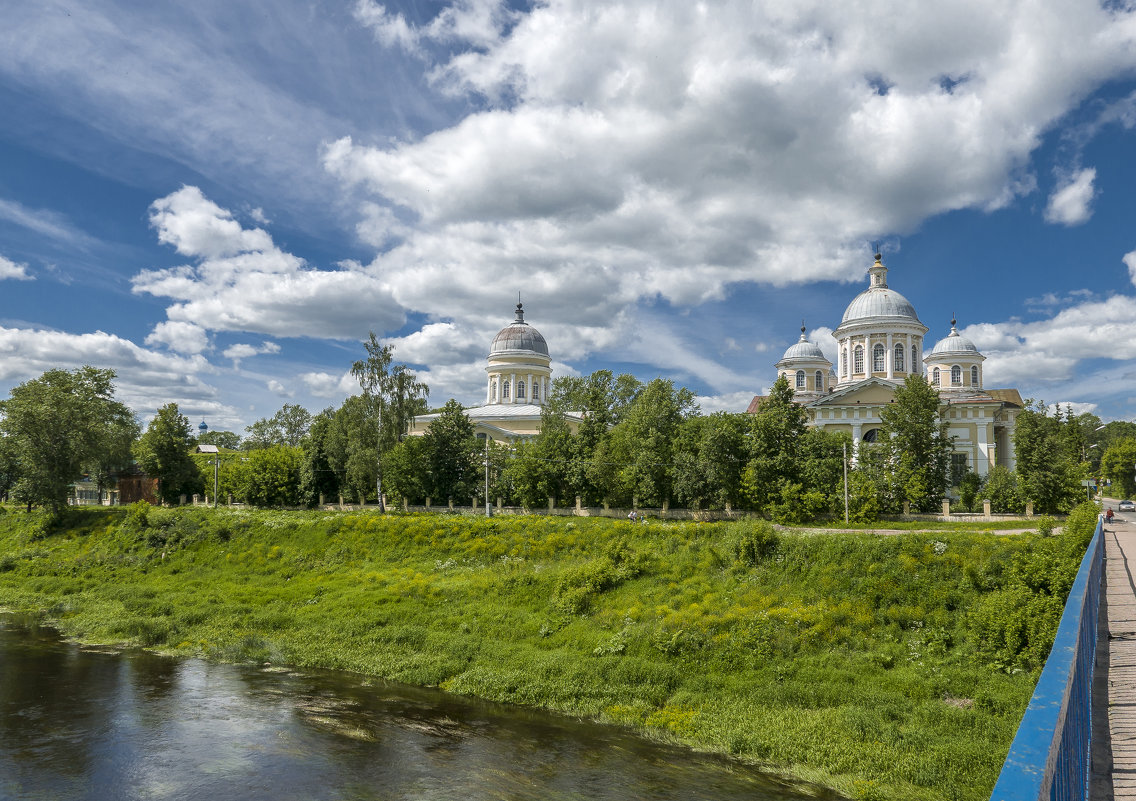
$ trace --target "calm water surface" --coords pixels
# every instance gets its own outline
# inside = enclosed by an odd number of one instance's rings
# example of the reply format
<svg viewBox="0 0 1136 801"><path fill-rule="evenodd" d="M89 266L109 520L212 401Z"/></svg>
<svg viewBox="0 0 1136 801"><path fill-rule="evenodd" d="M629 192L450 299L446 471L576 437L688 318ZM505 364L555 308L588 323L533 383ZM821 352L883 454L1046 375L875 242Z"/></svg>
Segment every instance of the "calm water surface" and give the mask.
<svg viewBox="0 0 1136 801"><path fill-rule="evenodd" d="M143 652L103 653L62 641L51 629L23 626L0 615L0 799L46 801L143 799L193 801L430 799L628 799L800 799L806 797L747 767L648 742L616 729L545 714L331 672L288 672L165 658Z"/></svg>

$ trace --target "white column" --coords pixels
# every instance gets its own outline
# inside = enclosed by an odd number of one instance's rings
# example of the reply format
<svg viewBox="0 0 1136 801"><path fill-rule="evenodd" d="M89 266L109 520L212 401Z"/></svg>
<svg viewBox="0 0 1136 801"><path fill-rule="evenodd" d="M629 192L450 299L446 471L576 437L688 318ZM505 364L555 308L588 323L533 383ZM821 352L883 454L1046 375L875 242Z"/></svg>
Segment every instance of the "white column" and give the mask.
<svg viewBox="0 0 1136 801"><path fill-rule="evenodd" d="M512 389L510 397L510 403L516 404L516 394L517 396L516 388L516 374L511 372L511 385Z"/></svg>
<svg viewBox="0 0 1136 801"><path fill-rule="evenodd" d="M852 427L853 429L853 444L851 462L854 465L858 464L858 451L862 435L862 427L860 423L854 423Z"/></svg>
<svg viewBox="0 0 1136 801"><path fill-rule="evenodd" d="M526 401L530 403L532 402L532 395L533 377L530 372L527 377L527 396Z"/></svg>
<svg viewBox="0 0 1136 801"><path fill-rule="evenodd" d="M886 336L885 365L886 367L886 376L889 380L894 378L894 358L892 334L889 332Z"/></svg>
<svg viewBox="0 0 1136 801"><path fill-rule="evenodd" d="M493 377L491 373L488 378L487 384L486 405L490 404L492 401L492 393Z"/></svg>
<svg viewBox="0 0 1136 801"><path fill-rule="evenodd" d="M990 467L990 444L988 434L988 426L992 425L987 423L984 417L976 423L976 448L977 452L976 465L976 472L980 477L984 477L988 474Z"/></svg>

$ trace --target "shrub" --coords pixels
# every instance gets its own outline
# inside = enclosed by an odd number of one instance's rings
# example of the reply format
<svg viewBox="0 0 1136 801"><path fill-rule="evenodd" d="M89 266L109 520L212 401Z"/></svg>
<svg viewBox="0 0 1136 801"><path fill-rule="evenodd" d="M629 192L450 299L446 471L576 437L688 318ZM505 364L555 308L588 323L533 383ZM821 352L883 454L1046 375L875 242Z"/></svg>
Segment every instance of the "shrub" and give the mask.
<svg viewBox="0 0 1136 801"><path fill-rule="evenodd" d="M776 551L780 543L780 537L770 523L762 521L755 524L739 524L735 527L742 531L735 541L735 553L737 560L746 565L753 567L757 566L764 560L772 556Z"/></svg>

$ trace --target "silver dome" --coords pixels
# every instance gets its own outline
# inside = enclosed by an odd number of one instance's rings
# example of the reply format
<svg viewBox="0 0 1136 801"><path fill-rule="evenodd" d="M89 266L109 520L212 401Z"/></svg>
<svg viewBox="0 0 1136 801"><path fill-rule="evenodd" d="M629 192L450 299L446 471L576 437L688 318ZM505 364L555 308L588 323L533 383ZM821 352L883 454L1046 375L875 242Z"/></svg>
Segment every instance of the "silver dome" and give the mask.
<svg viewBox="0 0 1136 801"><path fill-rule="evenodd" d="M950 334L936 343L929 356L952 354L978 355L978 350L972 341L958 333L953 319Z"/></svg>
<svg viewBox="0 0 1136 801"><path fill-rule="evenodd" d="M549 356L548 346L543 336L533 327L524 321L522 304L518 303L516 307L516 317L513 323L503 329L495 336L491 348L490 354L515 351L527 351Z"/></svg>
<svg viewBox="0 0 1136 801"><path fill-rule="evenodd" d="M792 359L818 359L828 361L818 344L808 341L802 328L802 332L799 341L788 348L782 357L782 361Z"/></svg>
<svg viewBox="0 0 1136 801"><path fill-rule="evenodd" d="M871 287L859 294L847 307L842 319L842 323L868 318L882 317L897 318L906 318L921 324L911 303L900 293L885 287Z"/></svg>

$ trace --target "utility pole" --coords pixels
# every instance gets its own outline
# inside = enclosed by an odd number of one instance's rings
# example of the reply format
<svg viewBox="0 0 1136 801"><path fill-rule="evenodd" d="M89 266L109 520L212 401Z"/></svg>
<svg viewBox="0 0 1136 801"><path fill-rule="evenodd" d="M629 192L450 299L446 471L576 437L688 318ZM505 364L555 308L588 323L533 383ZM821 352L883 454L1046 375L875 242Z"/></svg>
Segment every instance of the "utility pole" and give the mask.
<svg viewBox="0 0 1136 801"><path fill-rule="evenodd" d="M842 446L843 458L844 484L844 491L845 523L849 524L849 499L848 476L847 445L845 442Z"/></svg>
<svg viewBox="0 0 1136 801"><path fill-rule="evenodd" d="M219 452L213 460L214 468L214 500L213 507L216 508L218 504L218 488L219 484L218 480L219 460Z"/></svg>

